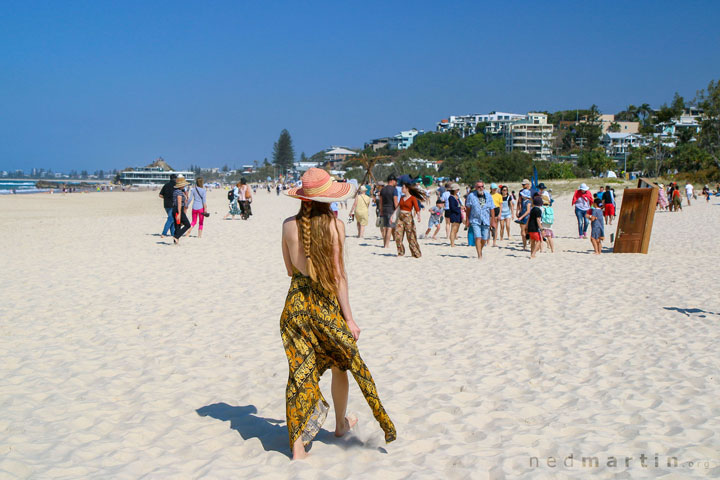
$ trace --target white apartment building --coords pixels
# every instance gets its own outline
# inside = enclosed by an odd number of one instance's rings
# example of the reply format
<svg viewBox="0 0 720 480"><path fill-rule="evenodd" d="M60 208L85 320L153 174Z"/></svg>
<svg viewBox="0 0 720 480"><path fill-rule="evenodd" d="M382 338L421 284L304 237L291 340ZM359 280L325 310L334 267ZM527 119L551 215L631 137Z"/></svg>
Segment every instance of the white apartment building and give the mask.
<svg viewBox="0 0 720 480"><path fill-rule="evenodd" d="M413 143L415 138L419 135L423 134L425 131L414 128L407 131L402 131L394 137L397 143L397 149L408 149Z"/></svg>
<svg viewBox="0 0 720 480"><path fill-rule="evenodd" d="M506 140L506 147L507 151L519 150L533 155L536 160L549 160L552 154L553 125L548 123L546 114L531 112L525 115L505 112L492 112L488 114L480 114L452 116L437 123L437 131L442 132L457 130L463 137L477 133L478 124L486 124L484 132L493 135L503 135Z"/></svg>
<svg viewBox="0 0 720 480"><path fill-rule="evenodd" d="M447 132L456 129L460 132L463 137L477 133L477 125L481 123L488 123L484 132L495 135L506 134L509 126L513 122L525 118L525 115L503 112L493 112L486 114L454 115L437 123L437 132Z"/></svg>
<svg viewBox="0 0 720 480"><path fill-rule="evenodd" d="M508 152L516 150L531 154L535 160L550 160L552 153L553 131L553 125L547 122L547 115L542 113L535 113L529 112L523 119L512 122L509 126L509 130L506 135L506 148Z"/></svg>
<svg viewBox="0 0 720 480"><path fill-rule="evenodd" d="M641 135L633 133L611 132L607 132L602 137L601 143L605 149L607 156L620 156L630 152L631 148L637 148L647 144L647 140Z"/></svg>

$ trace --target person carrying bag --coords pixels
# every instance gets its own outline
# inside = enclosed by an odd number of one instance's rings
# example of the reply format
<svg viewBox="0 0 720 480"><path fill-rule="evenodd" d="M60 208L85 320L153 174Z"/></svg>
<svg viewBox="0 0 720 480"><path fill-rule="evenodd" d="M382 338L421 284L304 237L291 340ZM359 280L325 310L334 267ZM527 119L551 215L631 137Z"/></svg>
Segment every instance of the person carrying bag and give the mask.
<svg viewBox="0 0 720 480"><path fill-rule="evenodd" d="M211 216L207 211L207 207L206 198L207 192L204 186L204 178L198 177L195 185L191 192L192 194L192 221L191 226L186 235L189 236L195 227L195 225L199 223L198 238L202 237L204 222L204 218Z"/></svg>

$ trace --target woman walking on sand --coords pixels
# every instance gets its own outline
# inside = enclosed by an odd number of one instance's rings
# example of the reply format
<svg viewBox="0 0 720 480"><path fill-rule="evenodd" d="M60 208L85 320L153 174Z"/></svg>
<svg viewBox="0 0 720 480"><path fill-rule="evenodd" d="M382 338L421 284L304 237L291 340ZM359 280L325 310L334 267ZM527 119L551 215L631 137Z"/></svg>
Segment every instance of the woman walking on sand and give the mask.
<svg viewBox="0 0 720 480"><path fill-rule="evenodd" d="M192 220L191 227L186 234L189 237L196 224L199 223L198 238L202 237L205 214L207 209L206 197L207 193L206 189L204 187L204 178L198 177L196 181L196 186L191 189L190 193L192 196Z"/></svg>
<svg viewBox="0 0 720 480"><path fill-rule="evenodd" d="M353 319L348 297L348 284L343 260L345 232L344 224L331 213L329 203L354 196L354 186L349 183L334 182L326 171L311 167L302 177L302 187L288 190L286 195L303 200L298 214L285 220L282 229L282 251L287 273L292 279L280 321L281 334L289 366L289 374L286 392L286 410L289 440L294 459L302 459L307 455L305 448L319 431L330 408L319 389L319 377L328 369L332 370L332 394L335 416L335 436L342 436L353 427L357 419L345 416L349 389L347 370L351 371L375 417L384 431L386 443L396 439L395 427L381 404L370 372L360 356L356 343L360 334L360 329Z"/></svg>
<svg viewBox="0 0 720 480"><path fill-rule="evenodd" d="M185 190L189 184L183 175L178 175L175 183L175 187L173 191L173 216L175 220L174 244L179 246L180 238L190 229L191 225L186 213L188 206L188 196Z"/></svg>
<svg viewBox="0 0 720 480"><path fill-rule="evenodd" d="M247 181L245 178L241 178L240 182L238 185L238 201L239 207L241 214L241 218L246 221L252 214L251 206L252 198L252 192L251 188L247 185Z"/></svg>
<svg viewBox="0 0 720 480"><path fill-rule="evenodd" d="M455 247L455 241L458 235L459 228L462 222L462 203L458 195L460 188L457 183L452 183L449 188L450 195L448 197L448 208L446 212L450 220L450 243L451 247Z"/></svg>
<svg viewBox="0 0 720 480"><path fill-rule="evenodd" d="M369 222L369 207L371 202L371 198L368 194L369 190L369 186L363 185L358 191L350 212L351 218L353 215L357 224L358 238L364 238L364 231Z"/></svg>
<svg viewBox="0 0 720 480"><path fill-rule="evenodd" d="M518 218L514 221L520 225L520 233L523 246L523 250L526 250L529 239L527 227L529 216L532 206L531 194L529 189L524 189L519 192L518 211Z"/></svg>
<svg viewBox="0 0 720 480"><path fill-rule="evenodd" d="M242 215L242 212L239 206L239 199L240 201L239 193L241 184L239 181L232 190L232 194L229 198L229 212L225 215L224 220L226 220L228 216L232 215L232 220L234 220L235 215Z"/></svg>
<svg viewBox="0 0 720 480"><path fill-rule="evenodd" d="M499 235L502 242L506 231L508 240L510 240L510 223L513 218L514 201L512 196L508 194L508 186L502 186L501 189L502 202L501 206L499 226L500 233Z"/></svg>
<svg viewBox="0 0 720 480"><path fill-rule="evenodd" d="M658 196L657 205L660 210L664 210L667 209L668 205L668 199L663 184L658 184L659 189L658 190Z"/></svg>
<svg viewBox="0 0 720 480"><path fill-rule="evenodd" d="M593 196L589 191L588 186L583 182L575 192L571 203L575 208L575 212L578 224L579 238L586 238L586 234L589 224L589 222L586 216L587 211L591 209L594 202Z"/></svg>
<svg viewBox="0 0 720 480"><path fill-rule="evenodd" d="M405 256L405 248L403 242L403 235L407 236L412 257L421 258L421 253L417 238L415 224L413 218L413 212L415 212L418 223L420 223L420 209L418 201L425 201L426 197L424 192L414 185L403 183L402 188L403 197L398 204L399 212L395 232L395 239L399 257Z"/></svg>

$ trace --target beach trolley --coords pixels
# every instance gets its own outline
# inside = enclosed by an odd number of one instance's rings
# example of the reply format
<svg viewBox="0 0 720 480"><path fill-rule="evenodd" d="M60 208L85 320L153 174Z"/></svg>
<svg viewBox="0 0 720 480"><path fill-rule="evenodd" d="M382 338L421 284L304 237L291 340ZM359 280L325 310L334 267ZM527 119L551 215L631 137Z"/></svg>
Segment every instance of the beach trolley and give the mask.
<svg viewBox="0 0 720 480"><path fill-rule="evenodd" d="M658 186L646 178L639 178L637 188L624 190L617 229L617 235L613 247L613 253L640 253L647 254L649 245L658 196Z"/></svg>

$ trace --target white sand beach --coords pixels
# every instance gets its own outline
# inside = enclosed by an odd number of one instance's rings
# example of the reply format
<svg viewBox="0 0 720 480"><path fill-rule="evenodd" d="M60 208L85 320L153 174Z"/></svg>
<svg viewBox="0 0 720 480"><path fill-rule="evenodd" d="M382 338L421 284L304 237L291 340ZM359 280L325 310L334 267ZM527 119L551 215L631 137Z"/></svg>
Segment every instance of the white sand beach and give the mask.
<svg viewBox="0 0 720 480"><path fill-rule="evenodd" d="M361 331L359 350L373 374L381 400L397 428L398 440L388 445L352 378L348 410L361 420L348 436L336 440L332 414L315 440L306 461L290 462L284 398L288 367L279 332L279 320L289 282L280 254L280 222L297 211L298 201L258 191L251 220L222 221L227 205L223 189L210 192L204 238L185 238L178 248L159 236L165 215L156 192L0 196L0 478L74 479L201 478L333 479L696 478L720 478L720 295L714 272L720 255L720 199L699 200L679 213L657 212L648 255L593 254L590 240L579 240L569 196L556 199L557 253L542 253L532 262L521 248L516 224L512 241L487 249L480 263L464 235L453 250L445 240L420 240L423 258L396 258L394 248L383 250L372 212L366 240L346 239L351 304ZM324 374L321 388L330 402L330 373ZM582 465L581 457L597 457L599 466ZM425 212L419 232L428 224Z"/></svg>

